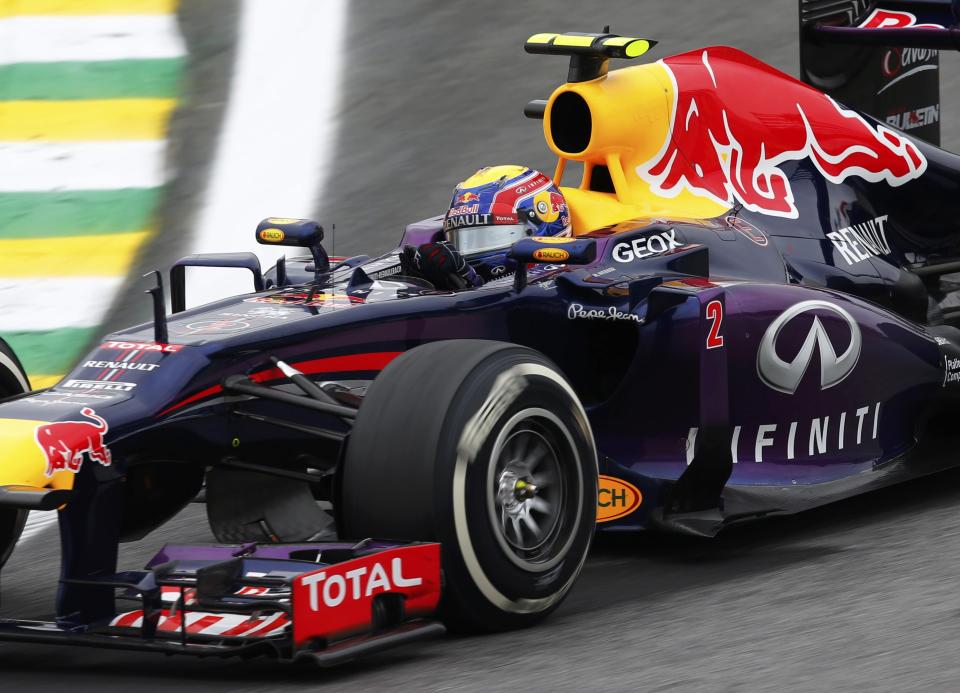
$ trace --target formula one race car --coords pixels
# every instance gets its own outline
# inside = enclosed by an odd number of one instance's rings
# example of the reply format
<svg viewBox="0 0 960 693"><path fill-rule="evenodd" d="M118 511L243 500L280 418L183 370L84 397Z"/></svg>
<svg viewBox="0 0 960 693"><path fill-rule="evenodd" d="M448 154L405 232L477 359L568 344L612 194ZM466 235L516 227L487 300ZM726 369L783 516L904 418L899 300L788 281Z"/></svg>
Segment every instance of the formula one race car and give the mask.
<svg viewBox="0 0 960 693"><path fill-rule="evenodd" d="M14 355L0 352L0 498L3 557L10 555L27 510L59 511L64 561L54 621L0 621L0 639L213 655L264 653L329 662L443 631L444 625L489 631L531 624L557 608L580 573L595 531L669 530L710 537L733 523L805 509L958 464L956 418L960 408L960 304L947 274L960 271L960 158L934 147L939 115L935 49L955 46L957 19L946 0L877 3L807 0L801 3L803 84L732 48L712 47L608 73L609 59L640 57L654 42L611 34L536 34L526 44L528 52L570 56L569 80L526 112L542 119L547 143L558 156L557 184L568 160L584 163L578 186L563 188L575 234L569 238L521 238L509 250L517 271L478 288L446 292L406 272L404 248L444 237L439 217L408 226L399 249L381 257L328 258L316 222L272 218L257 227L260 242L309 248L310 256L287 259L263 274L254 255L188 256L171 269L172 316L167 315L161 286L153 289L155 321L108 336L58 386L31 394ZM144 571L116 573L117 542L140 539L203 492L217 546L165 546ZM255 292L185 311L185 267L244 267L253 273Z"/></svg>

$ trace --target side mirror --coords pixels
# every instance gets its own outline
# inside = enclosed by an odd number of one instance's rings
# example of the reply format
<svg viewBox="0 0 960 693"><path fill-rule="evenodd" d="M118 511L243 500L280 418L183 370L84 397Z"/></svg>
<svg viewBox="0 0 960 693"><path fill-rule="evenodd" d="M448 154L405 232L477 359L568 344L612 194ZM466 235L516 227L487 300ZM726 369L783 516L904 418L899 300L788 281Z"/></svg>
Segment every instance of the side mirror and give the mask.
<svg viewBox="0 0 960 693"><path fill-rule="evenodd" d="M321 244L324 237L323 229L316 221L304 219L284 218L276 218L272 217L261 220L256 229L256 239L258 243L265 245L277 245L309 248L313 256L316 273L326 272L329 268L329 259Z"/></svg>
<svg viewBox="0 0 960 693"><path fill-rule="evenodd" d="M509 257L520 263L570 264L588 264L596 260L596 240L588 238L581 239L562 237L532 237L522 239L514 243L509 253Z"/></svg>
<svg viewBox="0 0 960 693"><path fill-rule="evenodd" d="M554 264L589 264L595 260L597 255L596 240L591 238L541 237L534 236L520 240L513 244L508 256L518 263L514 277L514 285L517 292L521 291L527 284L526 267L528 263Z"/></svg>

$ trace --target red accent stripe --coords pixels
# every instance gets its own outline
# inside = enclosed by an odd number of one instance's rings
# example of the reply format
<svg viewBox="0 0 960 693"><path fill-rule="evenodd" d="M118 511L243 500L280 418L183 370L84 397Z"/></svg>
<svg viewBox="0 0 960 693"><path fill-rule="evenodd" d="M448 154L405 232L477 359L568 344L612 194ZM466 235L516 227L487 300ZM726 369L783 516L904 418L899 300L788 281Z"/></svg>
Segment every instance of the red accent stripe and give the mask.
<svg viewBox="0 0 960 693"><path fill-rule="evenodd" d="M137 610L126 613L113 624L114 627L132 627L137 620L143 616L142 610Z"/></svg>
<svg viewBox="0 0 960 693"><path fill-rule="evenodd" d="M188 633L200 633L207 628L217 624L222 620L223 616L219 615L211 615L207 615L199 619L194 623L188 625L187 630Z"/></svg>
<svg viewBox="0 0 960 693"><path fill-rule="evenodd" d="M324 358L290 364L295 368L305 374L314 374L344 372L377 371L383 370L389 363L403 352L375 352L363 354L354 354ZM163 416L171 412L197 401L222 392L222 386L217 385L194 394L164 410L159 416ZM278 368L271 368L250 374L250 379L257 383L262 383L287 378Z"/></svg>
<svg viewBox="0 0 960 693"><path fill-rule="evenodd" d="M227 630L219 635L223 637L228 637L241 636L254 629L263 625L265 620L257 619L252 617L234 627Z"/></svg>
<svg viewBox="0 0 960 693"><path fill-rule="evenodd" d="M157 630L163 632L168 632L179 631L181 627L183 611L179 611L175 616L169 616L169 611L164 611L163 614L164 614L160 624L158 625Z"/></svg>

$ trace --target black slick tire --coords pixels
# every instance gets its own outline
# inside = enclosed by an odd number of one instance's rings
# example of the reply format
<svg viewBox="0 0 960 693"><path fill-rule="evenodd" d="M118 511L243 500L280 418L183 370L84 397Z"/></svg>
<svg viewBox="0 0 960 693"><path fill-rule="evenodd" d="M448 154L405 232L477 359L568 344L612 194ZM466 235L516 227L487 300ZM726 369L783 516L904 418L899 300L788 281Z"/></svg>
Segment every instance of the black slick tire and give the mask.
<svg viewBox="0 0 960 693"><path fill-rule="evenodd" d="M4 341L0 338L0 400L29 391L31 386L22 365L12 350ZM5 564L11 555L22 532L29 513L25 510L14 508L1 508L0 513L0 569Z"/></svg>
<svg viewBox="0 0 960 693"><path fill-rule="evenodd" d="M549 359L532 350L507 343L481 340L449 340L419 346L398 357L372 383L361 406L349 442L342 469L338 512L342 537L441 542L444 574L442 614L447 625L459 631L491 631L531 626L558 607L581 571L593 536L596 515L597 459L588 419L573 390Z"/></svg>

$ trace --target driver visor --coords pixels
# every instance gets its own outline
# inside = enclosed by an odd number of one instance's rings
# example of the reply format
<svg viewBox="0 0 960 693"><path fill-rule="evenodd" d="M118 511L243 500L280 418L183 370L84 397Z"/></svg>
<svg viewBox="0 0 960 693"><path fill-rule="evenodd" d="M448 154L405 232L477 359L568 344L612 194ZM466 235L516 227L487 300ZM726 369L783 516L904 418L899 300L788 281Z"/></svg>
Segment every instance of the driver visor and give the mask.
<svg viewBox="0 0 960 693"><path fill-rule="evenodd" d="M466 256L507 249L515 242L531 235L532 231L524 224L505 224L501 225L470 226L447 230L447 235L449 240L460 253Z"/></svg>

